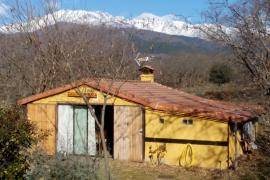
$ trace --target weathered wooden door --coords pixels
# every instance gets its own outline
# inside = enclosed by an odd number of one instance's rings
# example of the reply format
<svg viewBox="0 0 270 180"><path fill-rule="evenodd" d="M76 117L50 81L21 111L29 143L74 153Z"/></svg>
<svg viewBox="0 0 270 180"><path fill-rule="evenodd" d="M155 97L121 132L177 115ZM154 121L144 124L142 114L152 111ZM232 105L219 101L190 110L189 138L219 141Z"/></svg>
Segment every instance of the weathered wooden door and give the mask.
<svg viewBox="0 0 270 180"><path fill-rule="evenodd" d="M28 119L37 126L38 129L41 130L48 131L49 134L45 140L39 141L39 146L44 148L49 155L53 155L55 152L56 147L55 140L56 142L56 137L54 132L56 131L56 119L55 115L56 115L55 109L55 105L53 104L36 104L30 103L28 104L27 105L27 111Z"/></svg>
<svg viewBox="0 0 270 180"><path fill-rule="evenodd" d="M73 153L73 107L70 105L59 105L58 108L58 117L57 136L57 152L62 152Z"/></svg>
<svg viewBox="0 0 270 180"><path fill-rule="evenodd" d="M96 150L95 121L91 114L85 106L62 105L58 105L58 120L57 143L57 152L64 152L78 154L85 154L94 155L96 154Z"/></svg>
<svg viewBox="0 0 270 180"><path fill-rule="evenodd" d="M142 138L143 133L142 120L143 120L141 107L133 106L115 106L114 109L114 158L117 159L123 160L142 161L143 157L143 136Z"/></svg>

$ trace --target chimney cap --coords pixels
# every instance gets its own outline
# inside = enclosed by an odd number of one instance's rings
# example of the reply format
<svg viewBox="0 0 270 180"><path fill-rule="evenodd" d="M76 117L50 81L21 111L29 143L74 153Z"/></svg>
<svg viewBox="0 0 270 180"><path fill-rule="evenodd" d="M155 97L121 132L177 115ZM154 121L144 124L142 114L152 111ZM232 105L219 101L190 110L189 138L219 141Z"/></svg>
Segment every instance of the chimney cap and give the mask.
<svg viewBox="0 0 270 180"><path fill-rule="evenodd" d="M144 74L153 74L154 73L154 69L150 66L149 65L145 65L138 70Z"/></svg>

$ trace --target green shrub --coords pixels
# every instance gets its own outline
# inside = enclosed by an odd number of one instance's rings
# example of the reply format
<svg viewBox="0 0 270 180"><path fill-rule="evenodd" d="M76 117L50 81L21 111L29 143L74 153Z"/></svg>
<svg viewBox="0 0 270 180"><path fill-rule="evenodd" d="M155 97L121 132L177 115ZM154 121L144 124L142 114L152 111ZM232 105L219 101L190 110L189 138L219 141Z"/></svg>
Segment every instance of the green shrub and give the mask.
<svg viewBox="0 0 270 180"><path fill-rule="evenodd" d="M25 173L29 166L29 150L35 141L34 132L34 128L31 123L24 118L20 109L16 107L11 108L0 108L0 179L21 179Z"/></svg>
<svg viewBox="0 0 270 180"><path fill-rule="evenodd" d="M230 66L226 64L220 63L222 64L216 64L211 67L209 75L209 81L219 85L230 82L232 78L232 70Z"/></svg>

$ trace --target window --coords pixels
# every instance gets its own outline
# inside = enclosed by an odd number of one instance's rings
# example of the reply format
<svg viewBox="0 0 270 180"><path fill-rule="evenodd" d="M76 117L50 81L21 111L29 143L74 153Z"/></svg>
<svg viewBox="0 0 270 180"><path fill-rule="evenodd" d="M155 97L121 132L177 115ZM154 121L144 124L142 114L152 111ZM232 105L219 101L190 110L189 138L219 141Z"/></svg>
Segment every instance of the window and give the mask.
<svg viewBox="0 0 270 180"><path fill-rule="evenodd" d="M192 125L193 124L193 120L191 119L184 119L183 118L182 123L188 125Z"/></svg>
<svg viewBox="0 0 270 180"><path fill-rule="evenodd" d="M165 120L163 119L165 118L159 117L159 120L160 124L164 124Z"/></svg>

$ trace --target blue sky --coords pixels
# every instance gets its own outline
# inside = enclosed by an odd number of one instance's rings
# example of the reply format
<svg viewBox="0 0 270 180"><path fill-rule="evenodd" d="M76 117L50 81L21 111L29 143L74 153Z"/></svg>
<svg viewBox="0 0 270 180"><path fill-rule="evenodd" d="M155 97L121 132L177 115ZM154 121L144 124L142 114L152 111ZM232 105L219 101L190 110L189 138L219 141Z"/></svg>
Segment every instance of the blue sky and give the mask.
<svg viewBox="0 0 270 180"><path fill-rule="evenodd" d="M144 12L149 12L158 15L163 15L172 14L180 16L184 16L190 18L197 21L200 17L200 12L207 8L207 4L208 0L60 0L60 7L64 9L75 9L96 10L108 12L113 15L118 15L128 17L132 17L137 16Z"/></svg>
<svg viewBox="0 0 270 180"><path fill-rule="evenodd" d="M195 22L199 20L201 11L207 8L207 4L208 0L51 0L58 2L59 9L71 9L76 10L80 9L83 10L100 11L104 11L109 13L115 16L124 16L129 18L137 16L145 12L152 13L159 16L163 15L172 14L178 16L183 16L190 19L191 21ZM5 5L11 4L10 3L15 0L0 0L0 15L4 14L6 9L7 9ZM19 0L20 3L23 3L31 1L34 5L38 7L43 0Z"/></svg>

